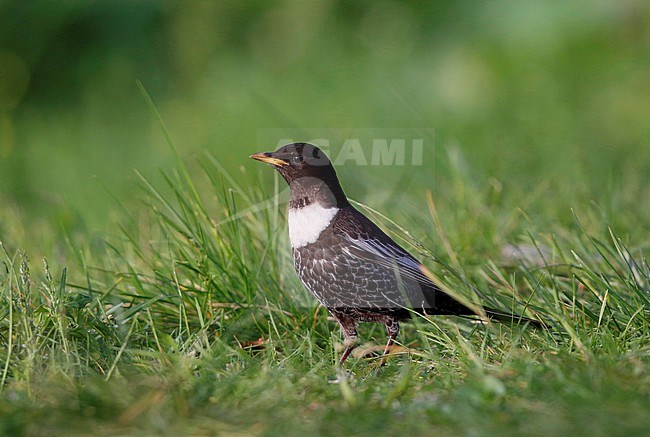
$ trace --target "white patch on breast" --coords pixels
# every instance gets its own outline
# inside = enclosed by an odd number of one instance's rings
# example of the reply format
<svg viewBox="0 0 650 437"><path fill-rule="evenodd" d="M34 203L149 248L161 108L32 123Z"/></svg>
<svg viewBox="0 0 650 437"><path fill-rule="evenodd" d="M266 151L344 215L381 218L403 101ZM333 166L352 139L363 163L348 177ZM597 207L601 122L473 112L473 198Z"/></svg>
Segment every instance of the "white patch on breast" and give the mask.
<svg viewBox="0 0 650 437"><path fill-rule="evenodd" d="M339 209L334 207L332 208L325 208L316 202L301 208L290 208L288 213L289 233L291 244L293 248L298 248L315 242L323 231L329 226Z"/></svg>

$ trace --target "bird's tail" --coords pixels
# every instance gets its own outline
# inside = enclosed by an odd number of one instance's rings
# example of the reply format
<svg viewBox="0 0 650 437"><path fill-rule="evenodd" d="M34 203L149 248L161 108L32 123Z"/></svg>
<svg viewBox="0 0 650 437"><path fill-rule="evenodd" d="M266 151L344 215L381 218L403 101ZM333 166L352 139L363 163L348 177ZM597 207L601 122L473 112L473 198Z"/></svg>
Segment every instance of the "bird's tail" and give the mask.
<svg viewBox="0 0 650 437"><path fill-rule="evenodd" d="M496 321L506 323L519 324L523 325L528 324L536 328L541 329L547 326L544 322L526 317L520 315L509 313L489 308L484 308L484 311L489 318Z"/></svg>

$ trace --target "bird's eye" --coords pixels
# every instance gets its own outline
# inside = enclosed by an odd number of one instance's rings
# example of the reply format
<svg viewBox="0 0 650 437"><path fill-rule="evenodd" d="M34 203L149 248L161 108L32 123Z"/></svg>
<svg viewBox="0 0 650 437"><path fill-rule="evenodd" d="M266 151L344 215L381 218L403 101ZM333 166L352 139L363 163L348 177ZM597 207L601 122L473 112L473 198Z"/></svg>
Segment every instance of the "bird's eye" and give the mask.
<svg viewBox="0 0 650 437"><path fill-rule="evenodd" d="M297 164L301 163L303 160L302 156L299 155L291 157L291 161L292 163Z"/></svg>

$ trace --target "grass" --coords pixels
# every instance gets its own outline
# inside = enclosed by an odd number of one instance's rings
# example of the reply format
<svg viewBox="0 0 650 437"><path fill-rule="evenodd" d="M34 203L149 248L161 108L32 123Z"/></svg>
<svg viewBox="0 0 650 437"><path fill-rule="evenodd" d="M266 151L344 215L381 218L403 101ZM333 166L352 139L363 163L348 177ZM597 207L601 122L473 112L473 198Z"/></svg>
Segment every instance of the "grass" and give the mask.
<svg viewBox="0 0 650 437"><path fill-rule="evenodd" d="M647 144L650 113L650 10L648 2L366 2L353 7L337 2L303 2L295 9L286 2L256 2L243 8L234 2L157 2L60 4L8 1L0 9L7 17L0 29L0 377L0 435L366 435L370 434L459 435L645 435L650 426L649 328L650 160ZM367 324L359 332L364 343L342 369L335 366L343 344L337 327L302 287L293 271L286 232L284 181L246 155L273 147L278 136L332 139L332 143L359 135L384 138L375 126L427 132L423 166L337 166L345 189L361 207L460 295L549 321L550 328L539 331L446 317L403 323L399 351L383 369L375 367L386 336L382 326ZM161 113L137 93L138 78L149 88ZM182 153L168 153L163 118Z"/></svg>
<svg viewBox="0 0 650 437"><path fill-rule="evenodd" d="M181 164L158 184L139 176L144 207L136 212L124 209L118 232L99 244L70 236L65 250L69 267L30 260L26 252L2 245L3 268L0 272L0 363L1 367L0 434L7 435L261 435L430 434L641 435L650 427L649 324L650 268L644 255L648 243L631 227L621 232L610 228L597 207L579 203L573 218L541 228L529 215L512 207L524 199L495 196L494 184L485 187L460 166L451 165L452 188L430 194L414 193L420 203L429 203L428 214L419 207L401 211L404 217L418 217L412 236L390 219L366 208L397 238L408 244L449 286L463 295L550 321L550 329L537 331L514 326L482 325L449 316L405 324L399 340L403 348L384 368L377 368L376 346L385 342L381 326L363 325L360 335L365 342L342 369L335 364L342 345L338 328L303 290L293 272L287 244L281 181L262 183L257 175L227 173L214 156L206 155L200 159L200 173ZM15 211L5 229L21 228L20 211ZM507 244L528 256L503 256ZM419 245L413 235L427 235Z"/></svg>

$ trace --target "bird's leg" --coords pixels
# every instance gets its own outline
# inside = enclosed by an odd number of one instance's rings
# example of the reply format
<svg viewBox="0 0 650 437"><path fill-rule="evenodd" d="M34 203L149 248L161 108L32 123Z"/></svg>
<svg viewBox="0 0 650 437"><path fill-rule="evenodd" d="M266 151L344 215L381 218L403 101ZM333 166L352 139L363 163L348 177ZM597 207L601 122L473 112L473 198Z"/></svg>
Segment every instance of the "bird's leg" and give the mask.
<svg viewBox="0 0 650 437"><path fill-rule="evenodd" d="M338 315L340 316L335 316L335 317L339 323L343 332L345 340L344 339L345 349L339 361L339 365L342 365L356 346L358 337L356 326L356 322L352 318Z"/></svg>
<svg viewBox="0 0 650 437"><path fill-rule="evenodd" d="M344 362L356 346L356 338L352 339L347 339L347 337L345 341L346 347L339 361L339 365L343 365Z"/></svg>
<svg viewBox="0 0 650 437"><path fill-rule="evenodd" d="M345 338L344 343L346 347L339 361L339 365L342 365L348 357L352 351L357 345L357 341L358 337L356 327L353 327L350 331L343 326L343 330Z"/></svg>
<svg viewBox="0 0 650 437"><path fill-rule="evenodd" d="M392 345L394 341L397 337L399 333L399 323L395 320L391 318L388 318L385 323L388 336L388 340L381 359L379 366L385 365L386 361Z"/></svg>

